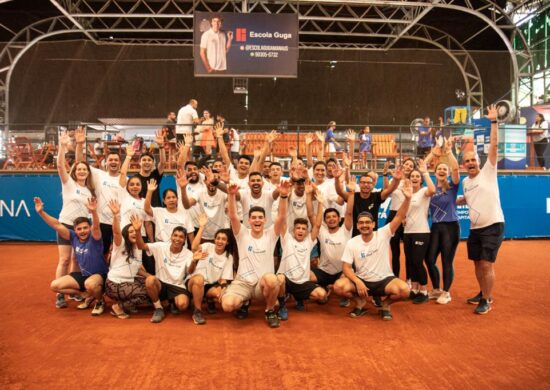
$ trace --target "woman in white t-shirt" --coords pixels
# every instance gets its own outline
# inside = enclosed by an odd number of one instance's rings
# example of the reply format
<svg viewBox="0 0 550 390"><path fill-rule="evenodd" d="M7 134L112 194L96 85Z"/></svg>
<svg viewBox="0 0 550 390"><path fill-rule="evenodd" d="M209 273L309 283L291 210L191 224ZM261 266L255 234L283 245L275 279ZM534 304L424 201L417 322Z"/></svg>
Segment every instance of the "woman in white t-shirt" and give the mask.
<svg viewBox="0 0 550 390"><path fill-rule="evenodd" d="M413 193L404 224L404 247L407 264L412 265L411 274L412 285L411 288L411 299L417 304L428 302L429 298L427 288L427 274L424 264L429 246L430 234L430 227L428 221L428 213L431 197L435 192L436 188L431 179L424 161L418 160L418 169L413 169L410 174L410 179L413 189ZM423 187L423 181L425 181L427 186Z"/></svg>
<svg viewBox="0 0 550 390"><path fill-rule="evenodd" d="M111 314L120 319L126 319L130 317L124 310L124 304L133 307L142 305L150 302L145 285L145 277L147 274L142 266L142 251L137 248L136 243L136 235L139 234L130 223L121 229L120 220L120 203L116 200L111 200L108 205L113 215L113 243L110 261L110 266L106 281L105 294L110 298L115 301L111 308Z"/></svg>
<svg viewBox="0 0 550 390"><path fill-rule="evenodd" d="M233 256L231 255L235 241L230 229L220 229L215 233L214 243L208 242L201 243L202 236L209 219L206 214L199 215L199 229L192 243L192 252L200 250L208 255L198 263L194 272L188 276L186 283L187 289L192 293L194 300L197 299L197 304L202 301L202 297L206 295L207 307L207 313L214 314L217 312L215 304L220 298L229 281L233 279Z"/></svg>
<svg viewBox="0 0 550 390"><path fill-rule="evenodd" d="M92 179L91 173L91 169L88 163L83 161L74 163L71 168L69 174L66 169L66 164L65 155L71 142L72 142L68 134L65 132L60 135L59 144L59 150L57 160L57 168L62 186L62 208L59 216L59 220L63 225L69 229L73 230L73 222L76 218L89 216L89 212L86 205L89 198L95 197L95 190ZM70 241L64 239L58 235L57 240L59 257L56 272L56 279L68 274L71 262L72 247ZM65 301L64 294L56 294L56 308L62 308L68 307Z"/></svg>

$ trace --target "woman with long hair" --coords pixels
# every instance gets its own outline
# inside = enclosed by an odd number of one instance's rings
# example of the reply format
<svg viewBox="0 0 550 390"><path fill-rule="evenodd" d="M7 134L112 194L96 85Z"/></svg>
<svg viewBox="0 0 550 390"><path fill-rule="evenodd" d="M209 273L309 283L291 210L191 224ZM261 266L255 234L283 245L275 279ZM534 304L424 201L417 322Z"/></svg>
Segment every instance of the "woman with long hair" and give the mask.
<svg viewBox="0 0 550 390"><path fill-rule="evenodd" d="M59 141L59 147L57 161L57 169L62 185L62 208L59 216L59 220L63 225L69 229L73 229L73 221L80 217L89 217L89 212L87 206L88 199L96 196L89 164L83 161L74 163L69 172L67 172L65 155L72 141L67 132L63 132L60 136ZM71 242L62 238L58 234L57 239L59 259L56 271L56 279L68 274L71 265L72 251ZM66 308L67 306L64 295L60 293L56 295L56 308ZM70 296L75 300L79 301L83 300L78 296Z"/></svg>
<svg viewBox="0 0 550 390"><path fill-rule="evenodd" d="M540 168L546 170L544 155L548 144L548 129L549 125L542 114L537 114L534 124L531 127L530 132L532 133L532 137L534 148L535 153L538 164Z"/></svg>
<svg viewBox="0 0 550 390"><path fill-rule="evenodd" d="M111 200L108 205L113 215L113 243L110 261L110 267L105 286L105 294L110 298L115 301L111 308L111 314L120 319L126 319L130 317L124 310L125 304L131 307L135 307L150 302L145 285L145 278L147 274L142 266L142 251L137 248L136 241L136 235L140 233L135 230L132 224L127 224L121 231L120 218L120 203L116 200Z"/></svg>
<svg viewBox="0 0 550 390"><path fill-rule="evenodd" d="M426 262L433 288L430 298L437 299L438 304L448 304L451 300L450 289L454 275L453 263L460 236L460 229L457 212L456 202L460 179L459 172L459 165L453 153L453 143L451 139L446 141L444 152L438 147L434 148L426 160L427 165L432 156L441 157L446 154L449 164L441 162L435 166L436 190L430 201L430 210L432 221L430 243L427 255ZM440 274L436 262L440 253L443 272L443 291L440 290ZM449 182L449 174L451 174L451 179Z"/></svg>
<svg viewBox="0 0 550 390"><path fill-rule="evenodd" d="M202 133L202 137L200 140L200 145L203 149L207 157L211 157L212 153L216 146L216 140L214 136L213 128L214 124L214 120L208 110L203 110L203 119L201 125L197 126L197 131Z"/></svg>
<svg viewBox="0 0 550 390"><path fill-rule="evenodd" d="M428 302L429 298L427 288L427 274L424 264L430 240L430 229L428 221L428 211L431 197L435 192L435 187L431 179L424 161L418 159L418 169L413 169L410 175L410 180L413 190L413 194L410 201L410 205L404 223L404 247L407 264L412 265L411 274L411 299L417 304ZM424 180L428 186L423 187Z"/></svg>

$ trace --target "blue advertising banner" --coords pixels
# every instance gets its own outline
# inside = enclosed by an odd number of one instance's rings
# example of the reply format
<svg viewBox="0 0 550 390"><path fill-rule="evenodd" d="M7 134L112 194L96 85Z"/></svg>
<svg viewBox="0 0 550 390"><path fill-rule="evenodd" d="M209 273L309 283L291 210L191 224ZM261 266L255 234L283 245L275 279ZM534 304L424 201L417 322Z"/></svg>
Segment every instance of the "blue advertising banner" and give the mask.
<svg viewBox="0 0 550 390"><path fill-rule="evenodd" d="M194 76L223 77L297 77L298 49L298 19L297 14L258 14L194 12Z"/></svg>
<svg viewBox="0 0 550 390"><path fill-rule="evenodd" d="M33 197L40 196L45 204L45 209L51 216L58 217L61 207L61 184L57 175L21 175L5 174L0 176L0 240L47 241L55 241L55 234L34 211ZM506 175L498 178L502 206L506 221L505 238L523 238L550 237L550 175L532 175L526 176ZM459 206L458 211L461 228L461 238L466 238L469 233L468 206ZM161 193L167 188L175 188L175 181L173 176L166 175L161 182ZM388 199L380 208L380 226L384 224L388 215L390 203ZM380 179L378 186L382 184Z"/></svg>

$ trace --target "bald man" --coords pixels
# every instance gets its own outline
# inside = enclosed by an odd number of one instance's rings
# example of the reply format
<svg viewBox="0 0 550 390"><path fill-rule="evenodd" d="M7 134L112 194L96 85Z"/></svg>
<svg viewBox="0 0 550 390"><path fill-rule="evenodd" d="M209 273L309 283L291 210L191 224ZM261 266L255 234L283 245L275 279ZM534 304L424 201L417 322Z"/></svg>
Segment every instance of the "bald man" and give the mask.
<svg viewBox="0 0 550 390"><path fill-rule="evenodd" d="M184 134L193 134L194 125L199 124L199 119L197 111L198 101L192 98L187 105L182 107L178 112L177 119L176 133L176 137L178 142L182 142L184 138Z"/></svg>

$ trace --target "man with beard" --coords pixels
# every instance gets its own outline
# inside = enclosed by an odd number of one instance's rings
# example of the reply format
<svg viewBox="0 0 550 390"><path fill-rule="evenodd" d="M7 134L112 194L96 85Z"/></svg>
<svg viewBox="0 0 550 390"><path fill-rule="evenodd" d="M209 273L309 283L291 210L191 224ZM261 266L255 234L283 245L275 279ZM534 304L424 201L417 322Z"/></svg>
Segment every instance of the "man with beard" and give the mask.
<svg viewBox="0 0 550 390"><path fill-rule="evenodd" d="M265 227L267 228L272 225L273 221L271 210L273 209L273 203L279 196L278 188L272 191L264 191L263 188L264 184L262 176L260 172L251 172L249 176L249 183L248 181L249 188L240 190L236 195L236 199L241 202L243 216L248 215L249 211L252 207L260 207L264 209L266 213L265 218ZM244 222L246 227L251 228L246 219Z"/></svg>
<svg viewBox="0 0 550 390"><path fill-rule="evenodd" d="M375 232L376 221L373 215L367 211L363 211L358 215L357 224L360 234L347 242L342 257L344 277L337 280L334 285L335 294L348 298L356 298L356 307L348 314L354 318L362 316L367 313L365 307L367 295L382 297L380 313L383 320L389 320L393 318L389 305L395 301L408 299L410 291L406 282L395 277L392 272L389 255L390 251L390 239L406 217L412 195L412 184L407 180L402 188L405 199L393 220Z"/></svg>
<svg viewBox="0 0 550 390"><path fill-rule="evenodd" d="M187 181L185 186L186 194L196 199L199 193L206 191L206 187L203 181L199 172L199 169L196 163L192 161L187 161L184 166L184 170ZM188 208L189 214L193 222L195 229L198 229L199 225L198 218L201 213L202 213L199 205L194 205ZM183 188L178 182L178 186L177 190L179 199L183 199L183 194L182 190Z"/></svg>
<svg viewBox="0 0 550 390"><path fill-rule="evenodd" d="M497 109L495 105L489 105L487 118L491 121L490 143L487 161L481 169L477 155L473 152L465 153L463 159L468 175L463 181L464 197L457 200L459 204L467 204L469 208L469 214L471 225L470 234L467 242L468 258L474 262L476 277L481 291L475 296L466 301L471 304L477 304L475 314L486 314L491 310L492 294L495 279L494 264L504 236L504 215L501 207L497 175L497 158L498 138Z"/></svg>

